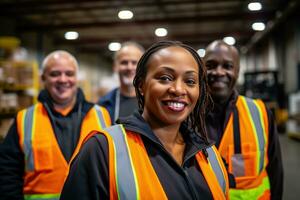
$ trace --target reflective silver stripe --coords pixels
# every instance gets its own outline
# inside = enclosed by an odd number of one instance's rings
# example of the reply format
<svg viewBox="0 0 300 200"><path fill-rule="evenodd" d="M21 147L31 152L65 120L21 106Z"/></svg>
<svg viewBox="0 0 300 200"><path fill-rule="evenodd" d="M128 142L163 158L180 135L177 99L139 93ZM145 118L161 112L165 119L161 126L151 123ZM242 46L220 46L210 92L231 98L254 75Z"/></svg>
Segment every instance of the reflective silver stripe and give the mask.
<svg viewBox="0 0 300 200"><path fill-rule="evenodd" d="M251 114L252 120L253 120L257 135L259 144L260 156L259 170L260 172L263 170L264 162L264 150L265 142L264 135L264 131L262 127L262 123L263 123L261 120L259 111L252 99L246 98L245 98L249 109Z"/></svg>
<svg viewBox="0 0 300 200"><path fill-rule="evenodd" d="M224 176L220 165L217 158L214 150L213 150L211 146L210 148L206 149L208 154L208 159L212 167L214 172L217 177L219 184L222 189L224 194L226 194L226 181Z"/></svg>
<svg viewBox="0 0 300 200"><path fill-rule="evenodd" d="M24 122L24 145L25 163L25 167L26 171L33 171L34 169L34 157L32 147L32 134L34 111L35 106L32 106L26 110Z"/></svg>
<svg viewBox="0 0 300 200"><path fill-rule="evenodd" d="M103 129L106 128L106 124L105 123L103 114L101 110L100 106L96 105L94 105L95 110L96 110L100 126L102 126L99 128Z"/></svg>
<svg viewBox="0 0 300 200"><path fill-rule="evenodd" d="M133 170L133 166L131 165L129 151L127 148L126 140L125 139L125 134L127 133L123 133L122 125L115 125L105 129L111 136L113 138L115 150L116 162L116 183L119 199L124 200L130 199L131 200L137 199L136 183L135 182Z"/></svg>

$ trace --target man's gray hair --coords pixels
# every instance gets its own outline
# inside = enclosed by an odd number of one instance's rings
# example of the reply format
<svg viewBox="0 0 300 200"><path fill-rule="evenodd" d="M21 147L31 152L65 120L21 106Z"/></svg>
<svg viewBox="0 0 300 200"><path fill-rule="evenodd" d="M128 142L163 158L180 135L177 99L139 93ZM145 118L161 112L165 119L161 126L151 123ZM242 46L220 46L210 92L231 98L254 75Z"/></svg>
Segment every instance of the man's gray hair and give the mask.
<svg viewBox="0 0 300 200"><path fill-rule="evenodd" d="M144 47L138 43L134 41L128 41L126 42L125 42L121 44L121 48L117 51L115 53L113 58L115 62L115 60L116 60L121 50L125 47L129 46L133 46L140 50L143 54L145 51Z"/></svg>
<svg viewBox="0 0 300 200"><path fill-rule="evenodd" d="M75 57L70 53L64 50L57 50L55 51L54 51L47 55L44 59L42 65L42 75L45 71L45 70L48 66L50 60L54 58L55 59L57 59L59 57L63 57L68 58L73 62L75 66L77 71L78 71L79 66L77 61Z"/></svg>

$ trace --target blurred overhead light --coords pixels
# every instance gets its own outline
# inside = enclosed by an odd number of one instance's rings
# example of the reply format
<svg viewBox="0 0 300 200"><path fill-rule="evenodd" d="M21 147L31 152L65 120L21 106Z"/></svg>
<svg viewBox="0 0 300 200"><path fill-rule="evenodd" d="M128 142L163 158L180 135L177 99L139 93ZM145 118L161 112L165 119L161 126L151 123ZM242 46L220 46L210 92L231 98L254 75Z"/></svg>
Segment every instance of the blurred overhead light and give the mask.
<svg viewBox="0 0 300 200"><path fill-rule="evenodd" d="M157 28L155 31L155 35L159 37L163 37L167 35L168 34L167 29L163 28Z"/></svg>
<svg viewBox="0 0 300 200"><path fill-rule="evenodd" d="M223 41L229 45L234 45L236 41L234 37L228 36L230 37L225 37L224 36Z"/></svg>
<svg viewBox="0 0 300 200"><path fill-rule="evenodd" d="M71 40L76 40L79 36L78 32L72 31L68 31L70 32L66 32L64 36L66 38L64 39Z"/></svg>
<svg viewBox="0 0 300 200"><path fill-rule="evenodd" d="M121 46L121 44L117 42L111 42L108 46L109 50L112 51L116 51L120 50Z"/></svg>
<svg viewBox="0 0 300 200"><path fill-rule="evenodd" d="M120 19L131 19L133 16L133 12L129 10L121 10L123 11L119 11L118 16Z"/></svg>
<svg viewBox="0 0 300 200"><path fill-rule="evenodd" d="M265 28L265 24L261 22L256 22L252 24L252 29L256 31L263 31Z"/></svg>
<svg viewBox="0 0 300 200"><path fill-rule="evenodd" d="M205 56L205 51L206 53L205 49L200 49L198 50L197 51L198 54L201 58Z"/></svg>
<svg viewBox="0 0 300 200"><path fill-rule="evenodd" d="M259 2L253 2L248 4L248 9L251 11L257 11L262 9L262 4Z"/></svg>

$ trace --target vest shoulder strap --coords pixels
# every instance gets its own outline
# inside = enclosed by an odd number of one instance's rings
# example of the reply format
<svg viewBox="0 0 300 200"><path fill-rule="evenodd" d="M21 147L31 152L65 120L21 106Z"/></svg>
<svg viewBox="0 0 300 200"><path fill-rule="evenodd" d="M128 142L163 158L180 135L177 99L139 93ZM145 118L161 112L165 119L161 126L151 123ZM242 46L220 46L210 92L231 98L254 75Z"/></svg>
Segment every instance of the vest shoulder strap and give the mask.
<svg viewBox="0 0 300 200"><path fill-rule="evenodd" d="M34 169L34 162L32 144L32 138L34 134L34 131L36 119L36 111L39 105L40 104L36 104L20 112L20 117L18 117L18 127L20 127L18 131L21 142L20 143L24 153L25 157L25 170L28 171L33 171Z"/></svg>
<svg viewBox="0 0 300 200"><path fill-rule="evenodd" d="M265 146L267 142L267 136L266 129L263 117L265 111L266 110L261 107L263 104L258 104L257 100L254 100L247 97L240 96L241 100L247 111L247 116L249 117L250 121L251 124L255 133L255 137L257 137L257 143L259 150L262 152L259 159L259 172L263 171L264 166Z"/></svg>
<svg viewBox="0 0 300 200"><path fill-rule="evenodd" d="M225 174L226 173L223 169L221 165L223 164L223 162L220 157L218 158L216 153L217 149L212 146L207 149L208 156L208 160L217 178L219 184L224 194L225 197L228 189L228 185L227 178Z"/></svg>
<svg viewBox="0 0 300 200"><path fill-rule="evenodd" d="M122 200L125 199L137 199L138 195L137 180L134 172L132 160L130 154L130 153L126 139L126 133L123 126L121 125L114 125L103 130L105 131L111 136L114 142L115 155L116 163L116 170L115 168L116 173L115 177L116 179L116 183L118 198Z"/></svg>
<svg viewBox="0 0 300 200"><path fill-rule="evenodd" d="M97 115L97 123L99 124L100 128L101 129L107 128L106 127L111 124L107 124L106 122L106 119L108 115L105 116L105 114L103 108L98 105L95 104L93 107L94 110L95 108ZM106 109L105 111L107 112Z"/></svg>

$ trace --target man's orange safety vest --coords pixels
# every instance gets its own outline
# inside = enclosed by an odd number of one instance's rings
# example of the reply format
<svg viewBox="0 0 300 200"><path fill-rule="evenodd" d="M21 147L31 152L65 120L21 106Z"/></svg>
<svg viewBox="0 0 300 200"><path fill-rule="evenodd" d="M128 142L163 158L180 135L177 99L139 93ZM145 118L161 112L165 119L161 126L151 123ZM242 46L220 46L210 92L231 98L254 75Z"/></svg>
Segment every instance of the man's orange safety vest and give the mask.
<svg viewBox="0 0 300 200"><path fill-rule="evenodd" d="M158 200L168 199L156 173L152 165L140 135L130 131L126 131L122 125L114 125L116 126L108 127L100 132L105 135L108 141L109 155L109 175L110 179L109 183L110 193L110 199L113 200L119 199L123 200L146 199L160 199ZM196 159L207 183L215 200L220 200L228 198L228 189L229 189L227 173L222 160L216 148L213 146L206 149L208 154L207 158L202 151L196 154Z"/></svg>
<svg viewBox="0 0 300 200"><path fill-rule="evenodd" d="M19 143L25 157L25 168L24 185L23 190L25 199L49 199L54 200L59 198L63 185L69 170L69 166L62 153L55 136L49 117L45 108L40 102L30 107L19 112L17 116L17 126L19 137ZM81 127L80 138L70 161L76 156L84 139L91 131L96 130L98 131L112 124L111 123L109 115L105 108L95 105L89 111L84 118Z"/></svg>
<svg viewBox="0 0 300 200"><path fill-rule="evenodd" d="M260 100L254 100L243 96L239 96L236 105L236 107L230 116L228 123L219 146L219 151L227 163L229 172L235 176L236 184L236 188L230 189L229 193L230 199L270 199L270 185L268 176L266 171L266 167L268 163L268 158L267 154L269 126L267 112L264 103Z"/></svg>

